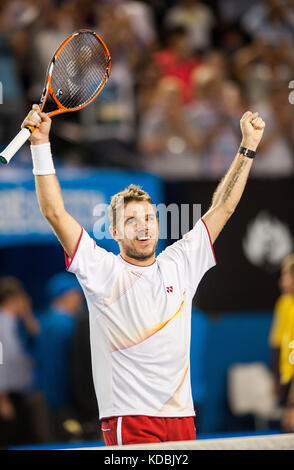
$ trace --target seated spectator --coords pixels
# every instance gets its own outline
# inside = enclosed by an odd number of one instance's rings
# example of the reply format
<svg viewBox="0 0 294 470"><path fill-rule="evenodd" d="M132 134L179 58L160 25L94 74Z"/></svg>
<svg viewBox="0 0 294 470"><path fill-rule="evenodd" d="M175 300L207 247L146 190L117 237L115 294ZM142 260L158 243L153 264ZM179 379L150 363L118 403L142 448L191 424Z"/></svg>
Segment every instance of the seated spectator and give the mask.
<svg viewBox="0 0 294 470"><path fill-rule="evenodd" d="M165 19L165 24L169 27L183 27L187 30L189 43L192 48L199 50L207 50L211 45L211 33L215 20L213 12L204 2L197 0L180 0L177 5L170 8L167 12Z"/></svg>
<svg viewBox="0 0 294 470"><path fill-rule="evenodd" d="M225 55L226 59L230 61L234 54L246 45L249 41L248 35L241 26L239 22L231 21L226 22L218 21L216 22L213 32L213 40L215 47L219 50Z"/></svg>
<svg viewBox="0 0 294 470"><path fill-rule="evenodd" d="M226 24L231 24L233 23L238 24L238 22L242 17L255 2L255 0L246 0L246 2L233 0L217 0L216 4L218 15L218 19L221 23Z"/></svg>
<svg viewBox="0 0 294 470"><path fill-rule="evenodd" d="M242 24L244 28L250 34L252 38L259 38L268 42L272 45L280 45L284 40L292 42L293 40L294 16L294 11L293 4L294 3L282 0L265 0L255 3L247 12L242 18Z"/></svg>
<svg viewBox="0 0 294 470"><path fill-rule="evenodd" d="M285 42L273 45L263 39L256 39L248 45L239 49L234 55L232 62L233 66L233 73L240 82L245 90L248 97L249 102L256 103L266 100L268 95L271 91L272 84L279 81L288 82L293 78L294 72L294 55L292 42Z"/></svg>
<svg viewBox="0 0 294 470"><path fill-rule="evenodd" d="M0 282L0 339L2 355L2 363L0 363L0 447L15 445L38 443L46 442L49 437L49 432L47 408L43 395L33 387L33 363L25 349L19 326L23 326L24 332L30 336L35 336L39 330L39 326L32 312L30 298L19 281L12 277L1 277Z"/></svg>
<svg viewBox="0 0 294 470"><path fill-rule="evenodd" d="M274 316L269 339L272 350L272 365L275 382L275 390L279 402L285 409L282 421L282 427L285 432L294 432L294 254L287 256L282 265L280 284L281 294L275 306Z"/></svg>
<svg viewBox="0 0 294 470"><path fill-rule="evenodd" d="M203 66L197 70L193 76L193 80L195 84L195 100L189 107L190 123L196 136L201 139L202 143L198 156L201 162L201 175L207 178L218 178L226 172L230 166L239 144L241 138L239 125L239 121L244 111L244 102L239 86L233 82L222 82L219 78L216 70L212 67L207 66ZM232 102L226 101L229 95Z"/></svg>
<svg viewBox="0 0 294 470"><path fill-rule="evenodd" d="M193 73L201 64L200 60L196 58L189 44L186 30L182 27L177 27L166 32L167 38L166 37L167 47L155 53L154 58L160 72L161 77L172 77L178 79L181 86L181 97L184 103L189 103L193 98L193 91L191 78Z"/></svg>
<svg viewBox="0 0 294 470"><path fill-rule="evenodd" d="M48 282L46 290L49 301L48 311L43 314L40 318L41 331L35 341L34 350L36 361L36 381L40 389L44 391L51 411L53 434L57 439L64 439L65 435L63 427L63 423L67 417L72 415L71 406L73 393L72 384L72 357L73 337L77 323L77 316L81 312L83 304L83 295L80 286L74 276L68 273L61 273L53 276Z"/></svg>
<svg viewBox="0 0 294 470"><path fill-rule="evenodd" d="M201 145L201 138L197 136L192 127L186 107L182 104L180 82L174 78L166 77L158 83L156 98L152 99L152 103L142 116L140 121L139 138L139 145L144 157L144 165L147 170L158 174L164 178L170 180L188 179L200 177L201 164L197 152Z"/></svg>
<svg viewBox="0 0 294 470"><path fill-rule="evenodd" d="M252 168L252 176L275 178L276 177L287 177L293 174L294 168L294 159L293 155L294 149L294 107L290 106L288 101L289 89L287 83L276 82L271 85L267 99L260 103L256 103L254 109L260 113L267 122L267 126L263 140L258 151L258 155Z"/></svg>
<svg viewBox="0 0 294 470"><path fill-rule="evenodd" d="M225 53L220 50L214 49L212 49L205 54L203 58L203 65L207 65L210 69L214 70L216 75L220 81L226 80L229 79L229 66L227 58L225 54Z"/></svg>
<svg viewBox="0 0 294 470"><path fill-rule="evenodd" d="M139 43L139 46L144 50L156 39L156 35L154 22L153 11L151 7L142 1L138 0L123 0L120 10L124 12L131 24L136 38Z"/></svg>
<svg viewBox="0 0 294 470"><path fill-rule="evenodd" d="M136 75L137 75L137 113L139 117L144 114L148 109L148 108L153 106L156 102L158 91L158 83L160 79L160 75L159 70L157 66L152 57L148 56L143 57L139 63Z"/></svg>

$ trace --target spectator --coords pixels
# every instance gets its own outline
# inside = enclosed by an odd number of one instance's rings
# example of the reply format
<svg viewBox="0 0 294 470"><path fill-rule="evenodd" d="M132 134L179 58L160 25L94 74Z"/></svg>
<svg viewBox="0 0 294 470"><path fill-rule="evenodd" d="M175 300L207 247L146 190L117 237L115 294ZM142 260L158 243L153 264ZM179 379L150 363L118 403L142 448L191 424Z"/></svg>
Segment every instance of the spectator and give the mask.
<svg viewBox="0 0 294 470"><path fill-rule="evenodd" d="M21 323L26 333L30 336L35 336L39 330L39 326L32 312L31 305L31 300L20 282L12 277L1 277L0 282L0 340L3 357L3 362L0 366L0 446L6 446L28 443L37 443L46 442L49 436L47 408L43 395L33 387L33 363L26 351L21 336L19 327Z"/></svg>
<svg viewBox="0 0 294 470"><path fill-rule="evenodd" d="M294 402L293 392L294 384L294 322L294 254L291 254L283 261L280 280L280 286L281 294L275 306L273 323L271 329L269 341L272 349L272 365L275 382L275 389L277 397L280 403L285 409L284 416L282 420L282 425L285 432L294 432L294 416L293 418Z"/></svg>
<svg viewBox="0 0 294 470"><path fill-rule="evenodd" d="M294 114L293 106L290 106L288 100L289 90L286 83L277 82L272 84L267 101L255 105L255 109L264 116L268 124L262 145L260 147L258 156L252 169L252 175L260 177L287 177L293 174L294 166L294 160L293 155L294 147L293 120Z"/></svg>
<svg viewBox="0 0 294 470"><path fill-rule="evenodd" d="M35 60L31 63L30 72L32 79L32 85L29 91L30 99L36 102L39 100L41 90L42 90L48 65L53 56L53 55L63 41L75 30L77 25L78 25L74 10L67 7L67 3L63 3L60 5L50 2L51 3L45 2L42 15L32 37L32 49L34 52Z"/></svg>
<svg viewBox="0 0 294 470"><path fill-rule="evenodd" d="M292 79L294 72L294 56L292 42L284 42L283 44L273 45L261 39L254 41L246 47L242 48L234 55L233 64L234 74L246 91L248 99L252 103L257 103L267 99L269 93L270 93L273 82L281 81L288 82Z"/></svg>
<svg viewBox="0 0 294 470"><path fill-rule="evenodd" d="M130 22L137 41L139 42L139 45L143 50L148 48L153 42L156 38L156 34L153 15L153 11L151 7L145 3L139 0L123 0L121 7L121 9L126 15Z"/></svg>
<svg viewBox="0 0 294 470"><path fill-rule="evenodd" d="M160 76L159 70L152 56L148 55L141 60L138 65L137 74L137 111L138 117L145 114L149 107L151 107L155 104L158 91L157 89Z"/></svg>
<svg viewBox="0 0 294 470"><path fill-rule="evenodd" d="M237 24L237 23L241 18L255 2L255 0L238 1L234 0L217 0L217 8L219 20L223 23L233 23Z"/></svg>
<svg viewBox="0 0 294 470"><path fill-rule="evenodd" d="M230 60L233 55L247 44L249 40L248 34L243 29L238 22L231 22L227 23L217 22L213 34L213 42L216 47Z"/></svg>
<svg viewBox="0 0 294 470"><path fill-rule="evenodd" d="M46 288L49 305L48 311L43 314L40 318L41 331L36 339L34 347L34 352L36 360L36 380L40 389L44 391L50 408L52 420L52 432L56 439L64 438L64 433L63 424L66 418L72 414L71 406L73 393L72 386L72 357L73 337L77 323L77 317L82 309L83 301L83 295L80 286L74 277L68 273L61 273L53 276L49 281Z"/></svg>
<svg viewBox="0 0 294 470"><path fill-rule="evenodd" d="M244 106L242 95L239 87L232 82L223 82L219 80L217 72L213 67L203 66L197 70L193 77L195 85L195 99L189 108L190 122L196 135L201 139L202 143L198 157L201 162L201 175L207 178L218 178L228 169L239 142L240 138L240 129L236 125L236 120L239 122ZM227 99L228 94L233 99L229 105Z"/></svg>
<svg viewBox="0 0 294 470"><path fill-rule="evenodd" d="M168 27L184 27L187 31L189 44L192 49L201 50L207 50L211 45L211 33L215 20L212 10L202 2L198 0L180 0L177 5L173 6L168 10L165 18L165 22Z"/></svg>
<svg viewBox="0 0 294 470"><path fill-rule="evenodd" d="M220 50L214 49L209 50L204 56L203 61L205 65L214 70L215 73L219 80L222 81L230 78L230 73L228 61L226 56L225 53Z"/></svg>
<svg viewBox="0 0 294 470"><path fill-rule="evenodd" d="M167 47L155 54L155 60L160 72L161 77L172 77L178 79L181 86L181 93L183 102L186 103L190 102L193 98L193 94L191 78L193 73L201 64L200 60L196 58L189 44L186 30L182 27L178 27L167 31Z"/></svg>
<svg viewBox="0 0 294 470"><path fill-rule="evenodd" d="M273 45L278 46L285 41L293 42L294 22L294 12L293 3L286 0L264 0L253 5L242 18L242 24L245 30L246 30L251 34L252 38L259 38Z"/></svg>
<svg viewBox="0 0 294 470"><path fill-rule="evenodd" d="M292 378L288 393L286 407L282 420L282 427L284 431L285 432L289 433L290 432L294 432L294 378ZM292 352L291 350L292 358L292 362L293 364L294 347L294 343L292 340Z"/></svg>
<svg viewBox="0 0 294 470"><path fill-rule="evenodd" d="M182 104L180 82L174 78L168 77L161 79L158 85L156 98L141 118L139 134L140 138L139 144L144 156L145 168L170 180L195 178L199 177L201 166L197 152L201 144L201 139L196 135L191 125L186 107Z"/></svg>

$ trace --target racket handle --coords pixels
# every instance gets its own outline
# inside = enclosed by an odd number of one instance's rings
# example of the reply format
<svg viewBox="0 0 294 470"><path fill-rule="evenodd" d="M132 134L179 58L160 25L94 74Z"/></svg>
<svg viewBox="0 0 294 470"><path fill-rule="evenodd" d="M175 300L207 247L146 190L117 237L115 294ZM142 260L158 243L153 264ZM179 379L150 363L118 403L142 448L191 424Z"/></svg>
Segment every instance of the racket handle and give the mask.
<svg viewBox="0 0 294 470"><path fill-rule="evenodd" d="M9 163L12 158L28 139L33 131L35 127L29 126L24 128L23 128L10 143L0 154L0 163L7 164ZM38 114L35 112L32 117L39 119L37 120L41 120Z"/></svg>

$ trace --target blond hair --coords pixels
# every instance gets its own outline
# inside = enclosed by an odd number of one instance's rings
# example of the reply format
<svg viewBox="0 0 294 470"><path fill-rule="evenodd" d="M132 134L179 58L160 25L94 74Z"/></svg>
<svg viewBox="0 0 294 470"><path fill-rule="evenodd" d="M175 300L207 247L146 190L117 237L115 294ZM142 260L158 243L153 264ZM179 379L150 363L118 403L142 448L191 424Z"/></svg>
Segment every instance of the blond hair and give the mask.
<svg viewBox="0 0 294 470"><path fill-rule="evenodd" d="M290 270L291 273L294 277L294 253L293 253L291 254L290 254L283 260L282 265L282 270Z"/></svg>
<svg viewBox="0 0 294 470"><path fill-rule="evenodd" d="M118 218L118 213L121 208L125 207L126 204L133 201L137 201L139 202L146 201L153 205L151 198L147 192L143 190L140 186L132 184L126 188L118 193L112 196L109 208L109 217L111 226L116 227L117 222Z"/></svg>

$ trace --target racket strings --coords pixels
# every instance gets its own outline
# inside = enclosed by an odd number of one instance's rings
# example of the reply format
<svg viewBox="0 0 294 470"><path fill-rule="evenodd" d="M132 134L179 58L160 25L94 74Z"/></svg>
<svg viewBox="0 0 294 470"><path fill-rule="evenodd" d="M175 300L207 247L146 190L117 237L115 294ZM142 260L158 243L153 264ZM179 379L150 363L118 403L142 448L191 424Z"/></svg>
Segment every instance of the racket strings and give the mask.
<svg viewBox="0 0 294 470"><path fill-rule="evenodd" d="M61 51L56 60L51 79L51 85L53 93L61 104L68 109L72 109L84 105L91 100L103 83L105 78L108 61L103 47L99 40L91 33L83 33L76 36L69 42L65 46Z"/></svg>

